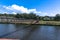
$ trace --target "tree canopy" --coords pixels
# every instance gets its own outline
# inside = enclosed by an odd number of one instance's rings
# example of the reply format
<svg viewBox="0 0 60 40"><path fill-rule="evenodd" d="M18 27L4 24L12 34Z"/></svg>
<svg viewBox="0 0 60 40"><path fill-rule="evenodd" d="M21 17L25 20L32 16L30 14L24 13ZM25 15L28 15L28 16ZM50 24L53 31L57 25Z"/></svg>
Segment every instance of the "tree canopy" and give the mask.
<svg viewBox="0 0 60 40"><path fill-rule="evenodd" d="M12 14L8 14L4 13L6 14L0 14L0 16L4 16L9 17L7 16L12 17L19 19L19 18L26 19L32 19L37 20L50 21L60 21L60 14L56 14L56 15L52 17L53 16L41 16L37 15L34 13L28 13L30 14L26 13L22 13Z"/></svg>

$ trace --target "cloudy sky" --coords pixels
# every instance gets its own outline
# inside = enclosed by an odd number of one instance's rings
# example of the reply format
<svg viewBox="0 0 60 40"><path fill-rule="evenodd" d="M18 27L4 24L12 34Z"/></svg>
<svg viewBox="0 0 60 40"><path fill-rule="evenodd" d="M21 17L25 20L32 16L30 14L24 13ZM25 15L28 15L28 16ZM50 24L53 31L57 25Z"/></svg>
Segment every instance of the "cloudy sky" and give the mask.
<svg viewBox="0 0 60 40"><path fill-rule="evenodd" d="M38 15L43 16L48 15L49 16L53 16L57 14L57 13L60 14L60 0L0 0L0 13L6 13L10 14L23 13L28 13L32 12Z"/></svg>

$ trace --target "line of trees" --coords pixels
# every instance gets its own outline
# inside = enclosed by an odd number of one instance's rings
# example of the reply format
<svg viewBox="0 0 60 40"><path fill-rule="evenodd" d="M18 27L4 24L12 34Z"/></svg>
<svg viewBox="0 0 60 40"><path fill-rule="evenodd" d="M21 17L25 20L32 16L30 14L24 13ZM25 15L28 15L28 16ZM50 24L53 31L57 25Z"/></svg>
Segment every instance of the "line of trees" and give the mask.
<svg viewBox="0 0 60 40"><path fill-rule="evenodd" d="M16 13L15 18L19 18L28 19L36 19L34 20L39 19L39 16L35 14L31 13L30 14L24 13L22 14L17 14Z"/></svg>
<svg viewBox="0 0 60 40"><path fill-rule="evenodd" d="M18 18L30 19L40 20L49 21L60 21L60 14L56 14L53 18L53 16L39 16L33 13L27 14L28 13L25 13L21 14L16 14L15 17Z"/></svg>
<svg viewBox="0 0 60 40"><path fill-rule="evenodd" d="M39 16L33 13L28 13L30 14L24 13L19 13L21 14L17 13L16 15L12 14L8 14L4 13L6 14L0 14L0 16L7 16L16 18L20 19L18 18L26 19L30 19L39 20L50 21L60 21L60 14L56 14L54 17L50 16Z"/></svg>

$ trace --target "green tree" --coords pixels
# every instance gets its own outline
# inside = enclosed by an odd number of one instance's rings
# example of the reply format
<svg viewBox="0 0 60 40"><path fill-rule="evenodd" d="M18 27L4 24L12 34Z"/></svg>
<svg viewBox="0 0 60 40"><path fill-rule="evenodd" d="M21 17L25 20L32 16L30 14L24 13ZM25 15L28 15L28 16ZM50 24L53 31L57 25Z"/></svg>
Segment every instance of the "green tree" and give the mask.
<svg viewBox="0 0 60 40"><path fill-rule="evenodd" d="M37 18L36 14L32 13L30 13L29 16L30 19L37 19Z"/></svg>
<svg viewBox="0 0 60 40"><path fill-rule="evenodd" d="M60 21L60 14L56 14L56 17L55 15L54 20L59 21Z"/></svg>
<svg viewBox="0 0 60 40"><path fill-rule="evenodd" d="M17 13L15 16L15 18L20 18L20 15Z"/></svg>

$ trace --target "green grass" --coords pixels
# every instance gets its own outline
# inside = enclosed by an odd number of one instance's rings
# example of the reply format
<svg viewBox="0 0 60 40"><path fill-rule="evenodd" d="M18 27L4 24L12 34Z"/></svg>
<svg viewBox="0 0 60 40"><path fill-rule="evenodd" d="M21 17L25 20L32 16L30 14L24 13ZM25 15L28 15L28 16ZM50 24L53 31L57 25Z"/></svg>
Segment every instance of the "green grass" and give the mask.
<svg viewBox="0 0 60 40"><path fill-rule="evenodd" d="M11 24L30 24L28 25L32 24L36 25L34 24L45 25L60 25L60 21L39 21L38 23L34 23L35 21L32 22L30 21L26 22L14 22ZM9 23L5 22L0 22L0 24L4 24L2 23L7 24L5 23L9 24L10 22Z"/></svg>
<svg viewBox="0 0 60 40"><path fill-rule="evenodd" d="M60 21L39 21L39 24L43 24L52 25L60 25Z"/></svg>

